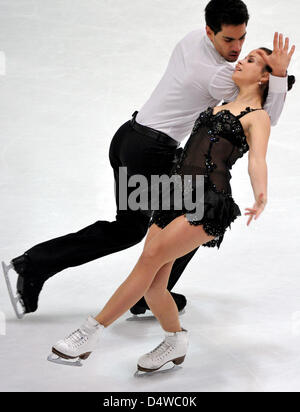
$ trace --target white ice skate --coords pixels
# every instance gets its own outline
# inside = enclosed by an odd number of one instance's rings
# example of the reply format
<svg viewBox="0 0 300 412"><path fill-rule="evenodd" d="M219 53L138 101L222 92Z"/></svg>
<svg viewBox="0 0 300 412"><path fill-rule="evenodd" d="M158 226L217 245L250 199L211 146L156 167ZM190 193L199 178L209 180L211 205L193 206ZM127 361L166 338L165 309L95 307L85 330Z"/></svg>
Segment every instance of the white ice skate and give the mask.
<svg viewBox="0 0 300 412"><path fill-rule="evenodd" d="M139 372L152 372L157 371L169 362L173 362L175 365L179 365L184 362L188 346L188 331L182 327L182 331L173 333L171 332L166 332L164 341L159 344L155 349L139 358L137 366L137 370L136 375L139 376Z"/></svg>
<svg viewBox="0 0 300 412"><path fill-rule="evenodd" d="M97 322L93 317L89 316L83 325L63 340L58 341L52 348L52 354L47 357L48 361L62 365L75 366L82 366L81 360L85 360L90 356L91 352L99 348L101 335L105 327Z"/></svg>
<svg viewBox="0 0 300 412"><path fill-rule="evenodd" d="M14 295L11 283L9 276L9 272L10 270L14 270L14 266L11 262L8 266L3 261L2 263L2 267L9 295L13 308L18 319L23 319L25 315L25 307L23 302L19 294L16 291L16 294Z"/></svg>

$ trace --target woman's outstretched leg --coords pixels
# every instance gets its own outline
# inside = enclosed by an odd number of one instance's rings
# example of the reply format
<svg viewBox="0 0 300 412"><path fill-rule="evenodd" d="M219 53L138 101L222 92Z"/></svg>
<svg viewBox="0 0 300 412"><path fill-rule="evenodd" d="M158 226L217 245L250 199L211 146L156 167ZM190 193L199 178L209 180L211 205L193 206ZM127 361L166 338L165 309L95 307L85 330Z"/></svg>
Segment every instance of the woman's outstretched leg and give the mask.
<svg viewBox="0 0 300 412"><path fill-rule="evenodd" d="M154 259L151 261L142 255L139 259L132 272L116 291L99 314L95 318L99 323L107 327L120 317L134 305L138 301L143 297L145 293L152 283L154 276L160 268L161 264L158 259Z"/></svg>
<svg viewBox="0 0 300 412"><path fill-rule="evenodd" d="M179 257L183 256L193 250L197 247L215 238L206 234L202 226L195 226L190 224L183 215L175 219L165 228L157 233L156 225L152 225L149 232L150 240L146 241L144 249L136 265L131 273L128 277L121 285L107 303L101 312L94 318L101 324L107 327L122 315L139 300L144 296L161 268L168 263L172 262Z"/></svg>
<svg viewBox="0 0 300 412"><path fill-rule="evenodd" d="M145 244L143 252L133 270L128 277L121 285L107 303L101 312L95 318L91 317L78 329L66 338L57 342L52 348L52 352L61 358L71 359L78 358L86 359L92 351L98 348L100 344L102 331L122 315L146 294L150 302L156 290L164 303L164 314L160 309L158 300L152 300L153 313L156 313L159 320L166 329L178 329L178 315L177 306L175 311L173 302L169 299L167 294L161 292L166 286L172 262L177 258L185 255L197 247L213 239L213 237L206 234L202 226L196 226L190 225L183 215L172 221L167 227L159 231L152 225L149 232L149 237ZM166 332L172 335L167 337L174 340L178 343L173 348L170 360L178 364L183 362L186 351L186 330L178 332ZM155 370L152 361L152 353L144 355L139 361L139 368L146 371L148 363L151 370ZM159 351L164 348L165 343L169 347L166 341L159 346ZM177 335L181 336L177 342ZM160 359L159 355L155 362Z"/></svg>
<svg viewBox="0 0 300 412"><path fill-rule="evenodd" d="M131 274L125 281L118 289L100 313L95 319L100 323L106 327L113 322L110 318L109 324L104 318L105 314L109 317L109 309L113 303L113 300L117 302L120 300L120 295L121 291L127 287L130 287L132 280L135 278L132 276L137 268L140 261L141 257L140 258ZM158 235L158 233L162 231L157 225L152 225L149 230L145 241L144 248L145 249L153 238ZM146 278L142 279L141 286L144 291L145 286L148 281L150 286L151 280ZM133 281L133 289L132 291L134 296L136 296L135 292L137 291L136 286L139 286L139 281L136 285ZM125 302L120 302L121 306ZM133 303L134 305L138 300ZM142 281L145 280L145 282ZM122 296L121 299L122 301Z"/></svg>

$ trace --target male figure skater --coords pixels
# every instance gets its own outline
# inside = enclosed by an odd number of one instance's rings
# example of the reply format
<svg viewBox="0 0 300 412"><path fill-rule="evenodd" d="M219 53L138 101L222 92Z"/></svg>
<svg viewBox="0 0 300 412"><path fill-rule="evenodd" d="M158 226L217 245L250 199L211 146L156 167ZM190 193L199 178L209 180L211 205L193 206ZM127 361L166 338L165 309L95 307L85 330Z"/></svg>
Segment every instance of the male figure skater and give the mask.
<svg viewBox="0 0 300 412"><path fill-rule="evenodd" d="M246 37L246 30L249 18L247 7L241 0L211 0L205 10L206 30L194 30L183 38L175 47L164 75L152 94L140 111L134 113L132 119L121 126L112 139L109 152L109 158L114 174L117 212L115 222L99 221L79 231L38 244L12 260L9 267L3 264L5 274L8 281L8 269L13 269L18 273L17 290L17 298L23 306L24 313L17 312L18 317L37 310L39 295L46 280L57 273L69 267L73 267L125 249L137 244L144 238L147 232L150 215L141 211L121 210L119 206L119 167L128 167L128 179L135 174L143 175L149 180L152 175L162 175L170 172L179 145L190 133L198 114L209 106L213 107L223 101L233 101L239 92L232 79L234 68L230 63L237 61ZM280 52L283 48L283 36L276 33L274 39L274 53L264 59L272 69L268 98L264 107L269 113L272 125L276 125L283 108L287 90L287 64ZM168 286L170 292L197 249L183 257L176 260L173 266ZM145 313L148 307L143 297L130 311L135 314ZM182 295L172 293L179 311L186 306L186 298ZM128 197L135 188L128 188ZM288 42L286 38L285 48Z"/></svg>

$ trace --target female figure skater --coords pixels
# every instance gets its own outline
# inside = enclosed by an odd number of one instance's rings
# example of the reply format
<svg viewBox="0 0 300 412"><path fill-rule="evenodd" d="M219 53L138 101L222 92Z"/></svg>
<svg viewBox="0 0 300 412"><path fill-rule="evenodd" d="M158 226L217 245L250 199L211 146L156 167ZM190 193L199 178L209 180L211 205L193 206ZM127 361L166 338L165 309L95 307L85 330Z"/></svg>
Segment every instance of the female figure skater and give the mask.
<svg viewBox="0 0 300 412"><path fill-rule="evenodd" d="M102 332L144 296L151 310L160 323L165 333L165 338L155 349L139 358L137 365L140 371L151 372L159 369L169 361L179 365L184 361L188 346L188 331L181 327L177 307L167 287L169 277L173 263L178 258L190 252L200 245L219 248L227 228L241 213L231 194L230 180L231 176L229 171L234 163L249 151L248 169L255 199L254 207L245 209L249 218L247 224L261 215L267 203L267 171L266 156L270 130L270 120L266 111L262 108L267 94L270 67L266 65L267 56L273 52L264 48L252 51L244 60L239 61L233 75L233 79L240 91L236 100L221 107L209 108L200 114L195 123L192 133L183 150L182 156L171 172L181 176L188 175L204 175L204 214L201 220L188 220L184 206L181 210L159 210L153 212L149 225L149 230L141 256L131 273L116 291L99 314L94 318L90 316L82 326L65 339L56 343L48 360L60 363L67 363L61 359L86 359L92 351L99 347ZM287 59L291 59L295 47L288 53L288 40L284 48ZM193 190L193 185L187 185L185 191ZM291 87L294 80L291 75L289 79Z"/></svg>

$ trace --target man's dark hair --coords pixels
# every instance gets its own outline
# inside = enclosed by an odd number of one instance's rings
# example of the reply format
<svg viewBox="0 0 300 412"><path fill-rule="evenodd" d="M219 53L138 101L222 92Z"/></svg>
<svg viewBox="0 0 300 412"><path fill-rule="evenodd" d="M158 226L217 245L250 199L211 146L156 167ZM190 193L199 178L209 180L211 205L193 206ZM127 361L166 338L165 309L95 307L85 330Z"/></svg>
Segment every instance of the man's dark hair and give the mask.
<svg viewBox="0 0 300 412"><path fill-rule="evenodd" d="M208 4L205 9L205 15L206 23L214 32L216 34L222 30L222 25L232 25L237 26L245 23L247 25L249 20L249 16L247 6L243 1L239 0L211 0Z"/></svg>

